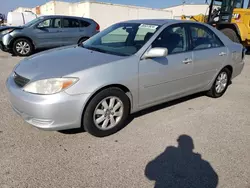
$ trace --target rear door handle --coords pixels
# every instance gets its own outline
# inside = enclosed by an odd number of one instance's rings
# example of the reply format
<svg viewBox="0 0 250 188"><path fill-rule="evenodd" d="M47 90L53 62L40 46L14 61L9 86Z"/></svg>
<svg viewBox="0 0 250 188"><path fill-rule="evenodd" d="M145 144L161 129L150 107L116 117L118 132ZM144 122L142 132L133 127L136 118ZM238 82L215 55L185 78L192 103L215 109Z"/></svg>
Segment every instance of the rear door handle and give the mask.
<svg viewBox="0 0 250 188"><path fill-rule="evenodd" d="M224 52L222 52L218 54L220 55L218 56L223 56L228 55Z"/></svg>
<svg viewBox="0 0 250 188"><path fill-rule="evenodd" d="M194 61L192 59L186 58L187 59L183 60L183 64L190 64Z"/></svg>

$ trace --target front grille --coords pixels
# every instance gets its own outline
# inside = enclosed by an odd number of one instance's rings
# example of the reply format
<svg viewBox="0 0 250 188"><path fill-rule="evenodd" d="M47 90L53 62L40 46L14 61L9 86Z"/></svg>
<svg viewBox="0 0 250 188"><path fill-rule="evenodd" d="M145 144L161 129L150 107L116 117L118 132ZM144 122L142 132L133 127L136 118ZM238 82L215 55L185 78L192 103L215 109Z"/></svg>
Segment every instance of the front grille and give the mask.
<svg viewBox="0 0 250 188"><path fill-rule="evenodd" d="M21 76L16 73L14 73L14 81L16 84L17 85L20 87L24 87L30 80Z"/></svg>

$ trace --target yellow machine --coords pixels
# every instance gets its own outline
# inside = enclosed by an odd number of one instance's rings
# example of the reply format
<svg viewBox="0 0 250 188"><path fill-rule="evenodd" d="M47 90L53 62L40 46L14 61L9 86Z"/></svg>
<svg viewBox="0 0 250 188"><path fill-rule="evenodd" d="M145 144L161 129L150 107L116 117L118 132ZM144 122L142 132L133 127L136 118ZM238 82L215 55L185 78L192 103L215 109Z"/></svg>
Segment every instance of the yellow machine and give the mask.
<svg viewBox="0 0 250 188"><path fill-rule="evenodd" d="M250 47L250 0L249 0L248 4L248 8L243 8L244 6L244 0L211 0L211 2L209 8L209 12L208 16L206 16L202 14L188 17L184 15L182 17L183 20L189 19L194 21L207 23L212 25L221 31L233 41L236 42L241 43L246 47Z"/></svg>

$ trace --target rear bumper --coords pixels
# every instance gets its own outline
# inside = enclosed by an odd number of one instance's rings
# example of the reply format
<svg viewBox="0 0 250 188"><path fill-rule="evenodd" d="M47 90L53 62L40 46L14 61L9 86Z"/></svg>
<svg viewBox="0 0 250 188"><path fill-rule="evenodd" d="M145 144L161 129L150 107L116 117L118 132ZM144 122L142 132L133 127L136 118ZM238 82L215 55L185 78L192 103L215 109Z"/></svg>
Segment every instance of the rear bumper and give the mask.
<svg viewBox="0 0 250 188"><path fill-rule="evenodd" d="M4 51L5 52L9 51L9 49L5 47L2 41L0 41L0 50Z"/></svg>
<svg viewBox="0 0 250 188"><path fill-rule="evenodd" d="M245 61L240 62L242 63L236 64L233 68L233 70L232 79L236 77L241 74L242 70L243 70L245 63Z"/></svg>

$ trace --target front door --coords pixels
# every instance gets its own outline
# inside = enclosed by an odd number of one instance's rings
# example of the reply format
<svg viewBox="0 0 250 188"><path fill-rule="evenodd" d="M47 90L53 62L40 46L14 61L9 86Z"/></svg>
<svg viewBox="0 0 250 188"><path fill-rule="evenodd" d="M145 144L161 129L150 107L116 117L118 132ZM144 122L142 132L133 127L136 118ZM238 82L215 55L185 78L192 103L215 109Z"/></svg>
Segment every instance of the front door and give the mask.
<svg viewBox="0 0 250 188"><path fill-rule="evenodd" d="M147 59L141 60L139 64L139 105L142 106L148 105L159 102L168 98L169 97L173 97L176 95L187 92L193 88L192 82L193 60L193 53L189 51L188 36L186 26L185 24L176 24L168 27L158 36L151 46L153 48L157 47L168 48L168 54L166 57Z"/></svg>

